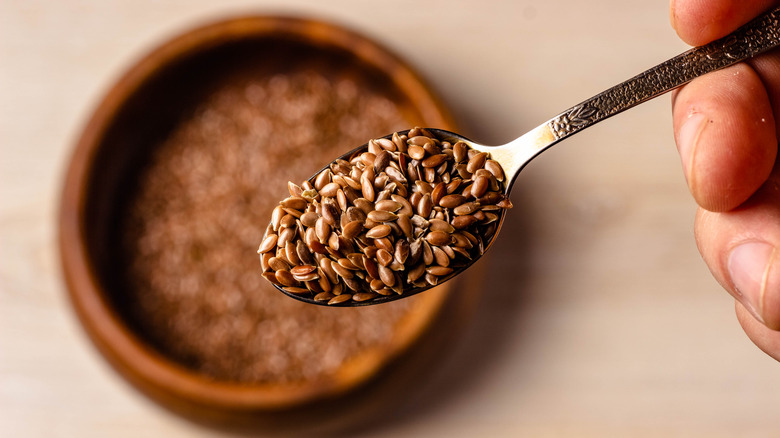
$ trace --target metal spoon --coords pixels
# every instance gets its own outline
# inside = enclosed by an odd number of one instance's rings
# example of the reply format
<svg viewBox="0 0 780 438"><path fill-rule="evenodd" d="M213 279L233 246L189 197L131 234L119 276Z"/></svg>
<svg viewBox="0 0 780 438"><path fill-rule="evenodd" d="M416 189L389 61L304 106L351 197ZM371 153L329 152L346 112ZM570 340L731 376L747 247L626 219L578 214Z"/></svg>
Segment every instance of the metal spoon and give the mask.
<svg viewBox="0 0 780 438"><path fill-rule="evenodd" d="M757 55L780 45L780 6L767 12L725 37L706 45L689 50L595 96L567 110L505 145L487 146L472 141L458 134L443 130L425 128L438 137L452 142L463 141L473 149L489 153L492 159L499 162L506 176L505 194L508 195L520 171L535 157L553 145L570 136L603 120L683 85L697 77L729 66ZM350 307L376 304L410 297L434 286L406 288L402 294L383 296L364 302L346 301L335 306ZM316 301L312 298L288 292L278 285L274 285L282 292L293 298L312 304L327 305L327 302ZM447 281L465 270L480 257L476 257L442 280ZM498 220L499 227L486 244L485 250L492 244L506 215L502 212ZM367 144L345 154L340 158L347 159L362 150L366 150Z"/></svg>

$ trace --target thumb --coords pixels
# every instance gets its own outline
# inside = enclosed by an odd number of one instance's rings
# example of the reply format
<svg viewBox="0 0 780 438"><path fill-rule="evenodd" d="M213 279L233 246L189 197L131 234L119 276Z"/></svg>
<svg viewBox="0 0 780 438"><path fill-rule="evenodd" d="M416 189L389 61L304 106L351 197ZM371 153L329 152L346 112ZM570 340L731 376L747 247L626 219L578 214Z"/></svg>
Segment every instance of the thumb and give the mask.
<svg viewBox="0 0 780 438"><path fill-rule="evenodd" d="M748 202L736 209L728 212L713 212L700 209L696 219L696 239L701 253L716 279L757 319L773 330L780 330L780 170L776 167L772 176Z"/></svg>

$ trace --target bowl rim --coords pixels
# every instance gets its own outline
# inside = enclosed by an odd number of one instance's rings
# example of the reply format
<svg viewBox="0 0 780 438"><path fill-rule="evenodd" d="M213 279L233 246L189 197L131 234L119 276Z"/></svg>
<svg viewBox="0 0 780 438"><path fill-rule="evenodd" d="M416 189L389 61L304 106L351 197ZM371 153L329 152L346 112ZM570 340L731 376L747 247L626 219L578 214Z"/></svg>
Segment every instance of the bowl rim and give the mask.
<svg viewBox="0 0 780 438"><path fill-rule="evenodd" d="M338 25L320 20L284 15L245 15L214 22L191 29L163 43L136 62L110 87L93 111L75 144L65 176L58 214L58 241L61 267L71 305L88 336L102 354L117 371L142 391L161 401L187 400L198 405L229 410L274 410L290 408L314 400L341 395L365 382L381 368L409 347L438 315L447 295L445 290L431 291L426 294L427 313L420 311L409 312L410 321L399 342L393 341L391 351L376 351L353 364L350 372L335 376L333 380L312 385L302 384L250 384L219 381L197 374L165 357L147 345L126 326L103 292L86 243L85 224L88 182L102 138L127 99L156 74L160 67L204 50L233 42L243 37L288 37L307 43L338 48L385 73L415 108L430 127L452 129L455 125L451 115L423 79L403 60L367 37Z"/></svg>

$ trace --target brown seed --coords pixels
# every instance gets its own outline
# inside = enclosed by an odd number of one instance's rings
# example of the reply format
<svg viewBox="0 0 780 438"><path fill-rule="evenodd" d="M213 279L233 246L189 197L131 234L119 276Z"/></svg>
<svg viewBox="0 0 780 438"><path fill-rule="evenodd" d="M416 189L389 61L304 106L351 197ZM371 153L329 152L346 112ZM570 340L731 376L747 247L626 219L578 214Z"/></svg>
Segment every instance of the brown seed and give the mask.
<svg viewBox="0 0 780 438"><path fill-rule="evenodd" d="M453 179L446 185L446 193L454 193L458 188L461 184L463 180L461 178L457 177Z"/></svg>
<svg viewBox="0 0 780 438"><path fill-rule="evenodd" d="M348 294L342 294L334 297L329 301L328 300L328 305L334 305L341 304L352 299L352 295Z"/></svg>
<svg viewBox="0 0 780 438"><path fill-rule="evenodd" d="M315 240L307 244L308 248L313 252L319 254L326 254L328 253L327 248L324 244L320 242L315 238Z"/></svg>
<svg viewBox="0 0 780 438"><path fill-rule="evenodd" d="M377 261L383 266L387 266L393 261L393 257L390 252L384 249L379 249L376 254Z"/></svg>
<svg viewBox="0 0 780 438"><path fill-rule="evenodd" d="M354 239L363 229L363 225L362 221L355 220L348 223L343 227L342 231L342 235L347 239Z"/></svg>
<svg viewBox="0 0 780 438"><path fill-rule="evenodd" d="M461 190L461 195L468 199L469 198L471 197L471 190L472 184L467 182Z"/></svg>
<svg viewBox="0 0 780 438"><path fill-rule="evenodd" d="M299 186L290 181L288 181L287 185L290 196L295 197L300 197L301 193L302 193L303 189Z"/></svg>
<svg viewBox="0 0 780 438"><path fill-rule="evenodd" d="M318 269L318 274L319 276L318 283L323 292L329 292L331 291L333 286L332 285L327 277L321 269Z"/></svg>
<svg viewBox="0 0 780 438"><path fill-rule="evenodd" d="M361 302L371 300L377 297L379 295L375 293L365 292L359 292L361 293L357 293L352 296L353 301L357 302Z"/></svg>
<svg viewBox="0 0 780 438"><path fill-rule="evenodd" d="M288 262L292 265L296 265L301 264L301 261L297 254L297 244L292 242L293 241L288 241L285 245L283 251L284 256Z"/></svg>
<svg viewBox="0 0 780 438"><path fill-rule="evenodd" d="M288 208L301 211L305 209L307 205L307 200L301 197L289 197L281 201L280 205L285 208Z"/></svg>
<svg viewBox="0 0 780 438"><path fill-rule="evenodd" d="M379 138L375 140L377 141L377 142L381 147L383 149L389 151L393 151L395 150L395 146L391 140L386 138Z"/></svg>
<svg viewBox="0 0 780 438"><path fill-rule="evenodd" d="M262 273L262 277L266 278L265 279L273 284L278 286L282 286L282 285L276 278L275 272L271 271L267 271L267 272Z"/></svg>
<svg viewBox="0 0 780 438"><path fill-rule="evenodd" d="M405 214L411 217L414 213L412 206L411 201L405 197L393 194L391 197L392 200L400 204L401 204L401 209L395 212L397 215Z"/></svg>
<svg viewBox="0 0 780 438"><path fill-rule="evenodd" d="M298 295L305 295L310 293L309 289L300 287L292 286L288 286L290 287L285 287L282 289L288 292L291 293Z"/></svg>
<svg viewBox="0 0 780 438"><path fill-rule="evenodd" d="M362 251L366 256L368 258L374 258L378 249L377 247L373 245L369 245L369 246L364 247ZM375 243L378 240L374 240Z"/></svg>
<svg viewBox="0 0 780 438"><path fill-rule="evenodd" d="M374 210L374 206L373 202L368 200L364 198L358 198L353 201L354 206L361 210L365 215Z"/></svg>
<svg viewBox="0 0 780 438"><path fill-rule="evenodd" d="M444 196L440 199L439 205L444 208L448 208L450 209L455 208L462 204L466 201L466 197L462 195L458 194L452 194Z"/></svg>
<svg viewBox="0 0 780 438"><path fill-rule="evenodd" d="M298 281L307 282L308 282L319 279L319 276L316 271L307 274L295 275L293 275L294 279Z"/></svg>
<svg viewBox="0 0 780 438"><path fill-rule="evenodd" d="M340 214L339 207L335 205L332 201L322 204L322 217L329 225L333 226L338 223L340 218Z"/></svg>
<svg viewBox="0 0 780 438"><path fill-rule="evenodd" d="M337 260L338 265L346 269L352 270L355 271L360 270L360 268L354 264L351 260L345 257L346 258L341 258Z"/></svg>
<svg viewBox="0 0 780 438"><path fill-rule="evenodd" d="M434 206L438 206L443 196L447 195L446 187L448 186L442 181L435 185L432 191L431 196L432 203Z"/></svg>
<svg viewBox="0 0 780 438"><path fill-rule="evenodd" d="M300 265L294 267L290 269L290 273L294 275L303 275L311 273L316 271L317 267L312 265Z"/></svg>
<svg viewBox="0 0 780 438"><path fill-rule="evenodd" d="M372 228L366 233L367 238L377 239L382 238L389 235L392 229L389 225L383 224L384 225L379 225Z"/></svg>
<svg viewBox="0 0 780 438"><path fill-rule="evenodd" d="M453 157L456 163L464 162L467 158L468 147L465 142L459 141L453 145Z"/></svg>
<svg viewBox="0 0 780 438"><path fill-rule="evenodd" d="M301 215L300 219L302 224L307 227L311 227L315 226L316 222L319 217L319 215L315 212L306 212Z"/></svg>
<svg viewBox="0 0 780 438"><path fill-rule="evenodd" d="M317 301L328 301L335 297L332 293L328 292L322 292L315 295L314 300Z"/></svg>
<svg viewBox="0 0 780 438"><path fill-rule="evenodd" d="M428 136L422 135L412 135L413 131L409 132L410 137L407 142L410 146L411 145L423 146L428 143L433 143L433 139Z"/></svg>
<svg viewBox="0 0 780 438"><path fill-rule="evenodd" d="M363 263L363 267L368 277L373 278L378 278L378 267L376 262L367 256L364 257Z"/></svg>
<svg viewBox="0 0 780 438"><path fill-rule="evenodd" d="M413 230L411 221L409 215L405 214L400 214L397 219L396 223L401 231L407 239L412 237L412 232Z"/></svg>
<svg viewBox="0 0 780 438"><path fill-rule="evenodd" d="M493 174L497 181L504 181L504 172L502 167L497 161L488 159L485 163L485 169L489 171L492 175Z"/></svg>
<svg viewBox="0 0 780 438"><path fill-rule="evenodd" d="M268 252L272 249L277 246L278 236L275 234L270 234L264 238L260 246L259 245L258 253L262 254Z"/></svg>
<svg viewBox="0 0 780 438"><path fill-rule="evenodd" d="M385 284L379 279L377 277L376 279L372 279L369 284L369 288L374 291L377 291L386 288Z"/></svg>
<svg viewBox="0 0 780 438"><path fill-rule="evenodd" d="M385 170L385 169L390 163L392 156L387 150L383 150L377 154L373 164L374 169L377 174Z"/></svg>
<svg viewBox="0 0 780 438"><path fill-rule="evenodd" d="M417 145L411 145L408 149L408 153L410 157L416 160L421 160L423 159L425 155L425 151L421 146Z"/></svg>
<svg viewBox="0 0 780 438"><path fill-rule="evenodd" d="M451 238L450 234L440 231L432 231L427 234L425 238L427 242L433 245L439 246L446 245L451 243Z"/></svg>
<svg viewBox="0 0 780 438"><path fill-rule="evenodd" d="M488 154L485 152L479 152L472 156L469 160L467 164L466 170L473 174L477 170L483 168L487 159Z"/></svg>
<svg viewBox="0 0 780 438"><path fill-rule="evenodd" d="M442 231L446 233L453 233L455 230L453 226L447 222L443 220L439 219L431 219L429 222L429 229L432 231Z"/></svg>
<svg viewBox="0 0 780 438"><path fill-rule="evenodd" d="M298 284L298 282L289 271L285 270L279 270L281 271L276 271L275 276L277 281L284 286L293 286Z"/></svg>
<svg viewBox="0 0 780 438"><path fill-rule="evenodd" d="M447 160L448 156L445 154L439 154L433 155L428 157L421 161L422 168L434 168L439 166Z"/></svg>
<svg viewBox="0 0 780 438"><path fill-rule="evenodd" d="M388 211L376 210L368 214L368 219L377 222L386 222L395 221L398 217L397 215ZM394 201L389 201L392 202Z"/></svg>
<svg viewBox="0 0 780 438"><path fill-rule="evenodd" d="M315 229L316 234L319 240L319 241L323 243L327 241L331 234L331 227L325 219L324 217L320 217L316 222Z"/></svg>
<svg viewBox="0 0 780 438"><path fill-rule="evenodd" d="M406 262L410 252L410 245L407 240L401 239L396 242L394 256L395 260L402 265Z"/></svg>
<svg viewBox="0 0 780 438"><path fill-rule="evenodd" d="M267 252L260 255L261 267L262 271L265 272L269 270L270 266L270 261L273 257L274 259L274 254L270 252Z"/></svg>
<svg viewBox="0 0 780 438"><path fill-rule="evenodd" d="M404 206L400 203L390 199L386 199L376 203L375 206L376 210L389 212L394 213L401 209Z"/></svg>
<svg viewBox="0 0 780 438"><path fill-rule="evenodd" d="M360 155L360 159L364 165L369 166L373 166L374 161L377 155L371 152L365 152Z"/></svg>
<svg viewBox="0 0 780 438"><path fill-rule="evenodd" d="M471 260L472 258L468 251L464 248L458 247L454 247L452 248L455 253L459 254L468 260Z"/></svg>
<svg viewBox="0 0 780 438"><path fill-rule="evenodd" d="M432 206L431 197L429 193L425 193L417 204L417 214L424 218L428 218L430 215L432 210Z"/></svg>
<svg viewBox="0 0 780 438"><path fill-rule="evenodd" d="M494 205L503 199L503 195L498 192L489 192L481 196L478 200L481 205Z"/></svg>
<svg viewBox="0 0 780 438"><path fill-rule="evenodd" d="M385 266L379 265L378 267L380 279L386 286L391 287L395 284L395 276L392 270Z"/></svg>
<svg viewBox="0 0 780 438"><path fill-rule="evenodd" d="M423 147L427 154L432 155L430 156L437 155L438 155L442 153L442 148L432 142L428 143L426 143Z"/></svg>
<svg viewBox="0 0 780 438"><path fill-rule="evenodd" d="M349 207L349 205L347 197L345 191L341 189L337 189L336 195L337 203L341 210L344 211Z"/></svg>
<svg viewBox="0 0 780 438"><path fill-rule="evenodd" d="M456 247L464 248L469 249L473 247L473 244L466 238L462 232L452 233L453 242L452 244ZM467 217L466 215L461 217Z"/></svg>
<svg viewBox="0 0 780 438"><path fill-rule="evenodd" d="M474 216L470 215L465 215L461 216L457 216L452 219L452 224L455 229L461 230L465 228L469 227L477 222L477 220Z"/></svg>
<svg viewBox="0 0 780 438"><path fill-rule="evenodd" d="M366 178L362 178L361 184L362 192L363 197L369 201L373 202L375 198L375 194L374 190L373 183L370 179Z"/></svg>
<svg viewBox="0 0 780 438"><path fill-rule="evenodd" d="M467 164L465 163L459 163L461 164L457 164L454 168L458 174L459 177L465 180L471 179L472 175L471 173L467 171Z"/></svg>
<svg viewBox="0 0 780 438"><path fill-rule="evenodd" d="M345 216L349 222L356 221L363 222L367 219L367 214L360 209L354 206L350 206L346 211Z"/></svg>
<svg viewBox="0 0 780 438"><path fill-rule="evenodd" d="M286 212L283 209L281 205L274 207L272 214L271 223L273 231L278 231L281 225L281 219L285 216Z"/></svg>
<svg viewBox="0 0 780 438"><path fill-rule="evenodd" d="M289 269L290 265L283 259L278 257L270 257L272 258L268 261L268 265L273 271L285 270Z"/></svg>
<svg viewBox="0 0 780 438"><path fill-rule="evenodd" d="M356 180L356 179L345 175L344 180L348 186L350 188L354 190L361 190L362 187L359 181L359 179Z"/></svg>
<svg viewBox="0 0 780 438"><path fill-rule="evenodd" d="M320 259L319 265L323 272L331 283L337 283L338 281L337 275L336 271L332 268L332 264L331 260L327 258Z"/></svg>
<svg viewBox="0 0 780 438"><path fill-rule="evenodd" d="M442 248L444 247L433 247L432 250L435 261L437 265L447 267L450 262L450 258L446 252ZM443 248L449 248L447 245Z"/></svg>
<svg viewBox="0 0 780 438"><path fill-rule="evenodd" d="M494 222L498 220L498 215L495 213L489 212L485 212L484 215L485 215L485 219L483 221L484 224L489 224Z"/></svg>
<svg viewBox="0 0 780 438"><path fill-rule="evenodd" d="M383 249L389 252L390 252L394 251L394 247L392 241L387 237L383 237L385 238L375 239L373 241L375 246L379 249Z"/></svg>
<svg viewBox="0 0 780 438"><path fill-rule="evenodd" d="M363 282L358 278L352 277L354 278L342 278L343 282L348 289L355 292L360 290L363 289Z"/></svg>
<svg viewBox="0 0 780 438"><path fill-rule="evenodd" d="M473 183L471 187L471 195L476 198L483 196L487 190L489 186L489 179L483 176L479 176L475 178Z"/></svg>
<svg viewBox="0 0 780 438"><path fill-rule="evenodd" d="M460 205L453 209L453 213L459 216L464 215L469 215L479 210L480 205L476 202L469 202Z"/></svg>
<svg viewBox="0 0 780 438"><path fill-rule="evenodd" d="M353 278L355 274L354 273L353 271L346 268L337 263L332 263L331 266L334 271L342 278L345 279L349 279Z"/></svg>
<svg viewBox="0 0 780 438"><path fill-rule="evenodd" d="M400 152L406 152L407 149L406 136L399 135L396 131L392 136L392 141L396 147L396 149Z"/></svg>
<svg viewBox="0 0 780 438"><path fill-rule="evenodd" d="M452 268L440 266L431 266L426 269L426 272L432 275L434 275L438 277L446 276L450 274L455 271Z"/></svg>
<svg viewBox="0 0 780 438"><path fill-rule="evenodd" d="M323 187L324 187L331 182L331 176L332 174L330 170L326 169L318 174L315 179L314 188L321 192Z"/></svg>
<svg viewBox="0 0 780 438"><path fill-rule="evenodd" d="M407 275L407 279L409 282L413 282L417 280L425 274L426 267L424 263L416 264L412 269L408 271Z"/></svg>

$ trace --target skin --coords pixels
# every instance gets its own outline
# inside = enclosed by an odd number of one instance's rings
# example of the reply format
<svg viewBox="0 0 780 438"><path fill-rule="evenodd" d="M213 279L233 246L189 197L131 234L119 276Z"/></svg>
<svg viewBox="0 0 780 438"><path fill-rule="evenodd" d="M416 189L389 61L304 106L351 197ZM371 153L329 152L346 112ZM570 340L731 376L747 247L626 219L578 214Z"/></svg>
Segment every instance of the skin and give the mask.
<svg viewBox="0 0 780 438"><path fill-rule="evenodd" d="M738 320L751 340L773 358L780 360L780 161L777 156L780 130L780 50L775 50L747 62L698 78L673 94L673 120L675 137L688 186L699 207L695 221L695 237L700 253L716 279L735 299ZM670 15L672 25L682 40L691 45L701 45L726 35L765 10L780 5L780 1L756 0L671 0Z"/></svg>

